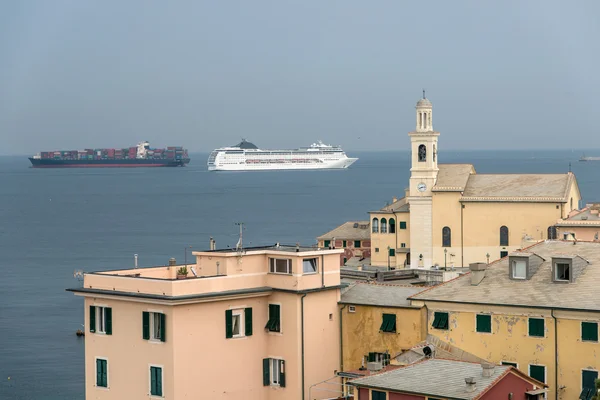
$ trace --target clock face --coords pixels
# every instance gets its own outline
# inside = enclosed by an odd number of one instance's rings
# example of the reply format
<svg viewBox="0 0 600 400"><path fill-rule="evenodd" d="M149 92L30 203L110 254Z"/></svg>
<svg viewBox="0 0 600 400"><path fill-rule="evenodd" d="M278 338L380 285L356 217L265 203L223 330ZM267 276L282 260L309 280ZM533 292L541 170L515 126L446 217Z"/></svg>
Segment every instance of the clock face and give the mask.
<svg viewBox="0 0 600 400"><path fill-rule="evenodd" d="M427 189L427 187L425 183L419 183L417 186L418 191L423 192Z"/></svg>

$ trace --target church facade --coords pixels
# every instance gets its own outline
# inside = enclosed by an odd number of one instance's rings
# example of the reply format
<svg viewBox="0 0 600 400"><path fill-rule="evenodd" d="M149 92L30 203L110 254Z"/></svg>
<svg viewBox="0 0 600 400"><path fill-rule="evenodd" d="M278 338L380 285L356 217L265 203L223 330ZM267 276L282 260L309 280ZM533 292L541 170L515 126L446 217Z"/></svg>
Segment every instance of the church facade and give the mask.
<svg viewBox="0 0 600 400"><path fill-rule="evenodd" d="M409 133L412 154L409 184L402 198L396 199L389 205L379 210L369 212L371 225L371 265L394 268L418 268L466 266L474 262L492 261L505 256L512 251L546 239L556 239L555 221L566 218L578 207L581 197L575 176L571 172L562 174L477 174L474 166L470 164L438 164L438 140L441 134L433 129L433 105L424 95L416 104L416 129Z"/></svg>

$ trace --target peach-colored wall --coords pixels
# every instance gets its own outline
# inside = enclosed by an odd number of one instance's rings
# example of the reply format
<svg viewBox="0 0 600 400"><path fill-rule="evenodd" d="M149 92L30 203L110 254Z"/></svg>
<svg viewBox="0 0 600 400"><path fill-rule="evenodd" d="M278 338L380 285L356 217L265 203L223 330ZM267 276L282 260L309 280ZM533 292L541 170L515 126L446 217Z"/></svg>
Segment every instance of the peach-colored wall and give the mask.
<svg viewBox="0 0 600 400"><path fill-rule="evenodd" d="M595 227L592 223L586 226L557 226L557 239L563 239L565 233L574 233L577 240L586 241L599 241L600 235L600 225L595 221Z"/></svg>

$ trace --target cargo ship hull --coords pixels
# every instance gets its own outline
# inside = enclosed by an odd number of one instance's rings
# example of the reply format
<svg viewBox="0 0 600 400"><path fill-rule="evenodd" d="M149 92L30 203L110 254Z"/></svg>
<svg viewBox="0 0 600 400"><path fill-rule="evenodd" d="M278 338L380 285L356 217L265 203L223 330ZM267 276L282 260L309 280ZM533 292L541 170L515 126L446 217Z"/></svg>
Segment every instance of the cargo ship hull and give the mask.
<svg viewBox="0 0 600 400"><path fill-rule="evenodd" d="M95 160L70 160L38 159L31 157L29 159L33 168L99 168L112 167L116 168L131 167L182 167L189 163L190 159L169 160L165 159L147 159Z"/></svg>

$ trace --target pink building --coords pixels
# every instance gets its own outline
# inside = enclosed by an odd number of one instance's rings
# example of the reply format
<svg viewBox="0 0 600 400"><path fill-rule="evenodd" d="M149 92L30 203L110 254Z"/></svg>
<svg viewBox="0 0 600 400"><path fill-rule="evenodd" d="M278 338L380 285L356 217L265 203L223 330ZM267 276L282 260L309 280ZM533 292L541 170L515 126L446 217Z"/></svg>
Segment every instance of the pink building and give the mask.
<svg viewBox="0 0 600 400"><path fill-rule="evenodd" d="M322 235L317 238L319 248L332 248L344 250L340 257L340 266L349 265L355 265L370 264L371 250L370 227L369 221L349 221L330 231Z"/></svg>
<svg viewBox="0 0 600 400"><path fill-rule="evenodd" d="M340 299L339 251L277 245L273 246L231 250L218 250L195 252L196 264L189 266L186 276L180 265L85 273L82 287L69 290L84 298L86 327L85 332L86 399L241 399L258 400L307 398L310 385L335 376L340 364L340 324L337 304Z"/></svg>
<svg viewBox="0 0 600 400"><path fill-rule="evenodd" d="M554 230L554 239L590 241L600 241L600 203L594 204L587 204L585 208L571 212L567 218L559 220L554 227L548 228Z"/></svg>

